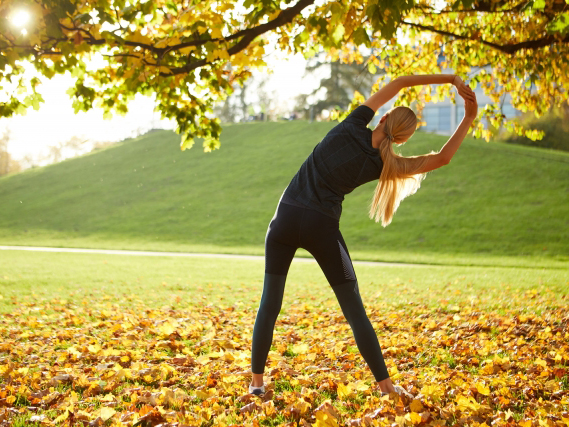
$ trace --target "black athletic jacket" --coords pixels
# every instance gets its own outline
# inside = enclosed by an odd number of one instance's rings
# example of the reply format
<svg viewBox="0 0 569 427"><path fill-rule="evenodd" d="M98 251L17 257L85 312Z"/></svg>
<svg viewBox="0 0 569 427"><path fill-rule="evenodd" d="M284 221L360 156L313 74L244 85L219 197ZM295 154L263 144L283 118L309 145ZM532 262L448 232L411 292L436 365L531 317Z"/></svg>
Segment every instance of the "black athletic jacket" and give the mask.
<svg viewBox="0 0 569 427"><path fill-rule="evenodd" d="M378 149L372 147L372 130L366 127L375 114L372 109L364 105L360 105L344 120L328 132L322 141L318 143L293 178L281 197L281 201L285 203L307 207L339 220L342 212L342 204L345 195L351 192L357 187L371 181L379 179L383 165Z"/></svg>

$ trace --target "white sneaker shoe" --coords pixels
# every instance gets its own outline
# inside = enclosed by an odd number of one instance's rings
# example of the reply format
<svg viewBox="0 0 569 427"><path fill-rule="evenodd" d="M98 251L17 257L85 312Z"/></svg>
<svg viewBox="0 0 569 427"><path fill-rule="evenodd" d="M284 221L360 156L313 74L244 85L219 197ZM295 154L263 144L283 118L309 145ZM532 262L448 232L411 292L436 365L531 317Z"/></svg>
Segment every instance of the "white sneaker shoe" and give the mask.
<svg viewBox="0 0 569 427"><path fill-rule="evenodd" d="M260 387L254 387L250 385L249 386L249 393L252 394L259 396L265 393L265 389L264 385Z"/></svg>

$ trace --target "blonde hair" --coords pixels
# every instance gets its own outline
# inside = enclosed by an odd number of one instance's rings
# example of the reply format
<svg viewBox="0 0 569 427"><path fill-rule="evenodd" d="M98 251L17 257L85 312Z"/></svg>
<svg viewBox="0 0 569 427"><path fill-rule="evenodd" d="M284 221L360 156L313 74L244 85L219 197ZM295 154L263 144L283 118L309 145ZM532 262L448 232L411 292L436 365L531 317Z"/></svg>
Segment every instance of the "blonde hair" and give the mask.
<svg viewBox="0 0 569 427"><path fill-rule="evenodd" d="M382 171L370 206L369 217L377 222L381 219L382 226L386 227L390 222L401 201L406 197L415 193L418 189L425 174L416 173L423 167L427 160L426 156L403 157L396 154L393 149L392 142L405 142L413 135L417 126L417 119L415 113L409 107L399 106L391 109L387 112L388 116L385 120L384 132L388 135L380 142L379 149L383 164Z"/></svg>

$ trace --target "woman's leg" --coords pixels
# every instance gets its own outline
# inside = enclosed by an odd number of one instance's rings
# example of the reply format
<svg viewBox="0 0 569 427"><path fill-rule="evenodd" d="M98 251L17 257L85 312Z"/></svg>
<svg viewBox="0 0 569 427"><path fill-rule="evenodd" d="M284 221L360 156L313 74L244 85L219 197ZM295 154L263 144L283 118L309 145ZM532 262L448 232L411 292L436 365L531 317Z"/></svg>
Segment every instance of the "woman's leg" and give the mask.
<svg viewBox="0 0 569 427"><path fill-rule="evenodd" d="M265 241L265 270L263 291L253 330L251 365L253 375L252 386L257 387L263 385L263 375L266 362L272 342L274 327L282 305L286 278L292 260L297 249L298 228L303 210L293 206L281 204L269 226Z"/></svg>
<svg viewBox="0 0 569 427"><path fill-rule="evenodd" d="M379 384L381 390L389 392L394 391L376 334L367 315L359 292L357 280L349 253L339 228L339 223L312 210L311 215L305 217L302 227L302 247L308 250L316 259L335 293L343 313L351 328L359 350Z"/></svg>

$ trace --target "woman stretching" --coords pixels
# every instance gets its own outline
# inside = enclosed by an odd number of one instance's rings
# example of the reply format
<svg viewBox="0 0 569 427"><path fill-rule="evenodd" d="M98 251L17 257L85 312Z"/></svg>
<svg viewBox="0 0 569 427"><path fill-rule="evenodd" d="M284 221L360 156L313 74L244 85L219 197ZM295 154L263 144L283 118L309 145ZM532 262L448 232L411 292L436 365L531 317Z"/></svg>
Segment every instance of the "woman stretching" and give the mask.
<svg viewBox="0 0 569 427"><path fill-rule="evenodd" d="M379 179L368 215L385 227L389 224L401 200L417 190L425 173L448 164L463 140L477 114L477 102L474 93L458 76L448 74L401 76L390 82L350 113L348 117L330 131L308 157L283 193L268 228L265 241L265 271L263 292L254 327L252 341L252 380L248 392L259 395L265 392L263 377L265 365L272 342L274 326L282 304L286 277L297 248L303 248L313 255L323 271L337 298L343 313L351 328L359 350L383 392L409 393L400 386L394 386L391 382L376 334L367 316L359 293L357 280L348 250L339 228L343 197L362 184ZM413 111L405 106L394 107L384 114L373 131L367 127L377 110L395 96L402 88L417 85L453 83L465 102L465 116L454 133L439 152L416 157L402 157L394 153L392 143L401 144L408 140L416 130L417 120Z"/></svg>

